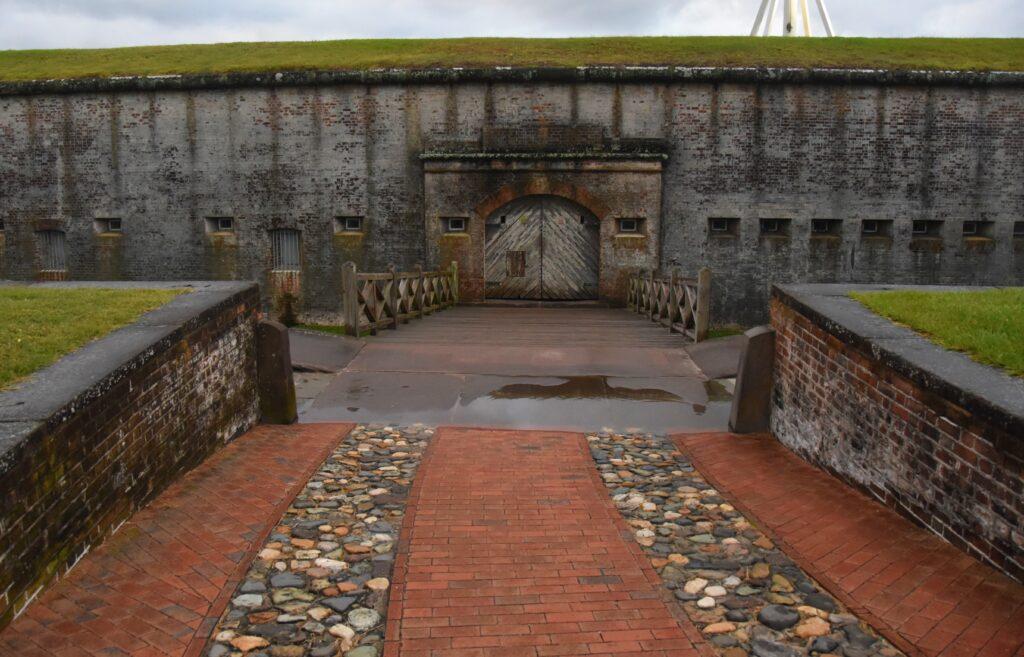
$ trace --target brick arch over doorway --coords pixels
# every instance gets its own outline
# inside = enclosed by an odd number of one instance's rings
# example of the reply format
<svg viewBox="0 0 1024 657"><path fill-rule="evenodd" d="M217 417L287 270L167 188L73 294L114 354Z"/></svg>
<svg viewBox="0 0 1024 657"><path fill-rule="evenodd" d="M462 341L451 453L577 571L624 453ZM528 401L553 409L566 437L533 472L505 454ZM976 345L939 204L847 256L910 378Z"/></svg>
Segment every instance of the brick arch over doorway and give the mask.
<svg viewBox="0 0 1024 657"><path fill-rule="evenodd" d="M659 259L662 186L662 160L653 158L632 160L602 158L597 154L575 159L526 159L521 156L505 158L491 153L486 158L468 159L464 157L437 155L424 159L424 218L428 265L445 267L452 261L458 262L460 274L460 300L479 301L487 297L486 270L487 218L500 208L519 198L541 195L561 198L584 208L592 214L598 225L598 255L597 298L613 303L624 303L627 279L632 270L656 268ZM618 233L618 219L635 219L643 229L627 235ZM465 230L451 231L452 218L465 220L454 223Z"/></svg>

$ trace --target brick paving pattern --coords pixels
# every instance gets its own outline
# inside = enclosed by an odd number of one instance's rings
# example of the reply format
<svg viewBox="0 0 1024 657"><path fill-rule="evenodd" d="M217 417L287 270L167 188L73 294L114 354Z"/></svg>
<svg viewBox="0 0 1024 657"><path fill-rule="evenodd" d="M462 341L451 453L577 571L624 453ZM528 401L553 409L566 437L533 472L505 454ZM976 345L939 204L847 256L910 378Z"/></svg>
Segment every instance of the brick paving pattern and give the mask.
<svg viewBox="0 0 1024 657"><path fill-rule="evenodd" d="M600 483L581 434L442 428L433 440L411 493L396 565L384 657L539 657L594 654L694 657L700 652L690 639L697 630L677 617L661 596L659 578L638 548Z"/></svg>
<svg viewBox="0 0 1024 657"><path fill-rule="evenodd" d="M786 552L857 613L901 647L928 656L956 657L969 655L1004 656L1024 655L1024 587L977 561L828 474L808 464L771 438L707 434L676 437L679 445L692 457L695 466L726 496L779 542Z"/></svg>
<svg viewBox="0 0 1024 657"><path fill-rule="evenodd" d="M351 429L351 424L260 427L237 439L167 489L94 552L86 556L65 579L50 587L17 619L0 634L0 655L14 657L160 656L197 655L245 567L285 507L337 442Z"/></svg>

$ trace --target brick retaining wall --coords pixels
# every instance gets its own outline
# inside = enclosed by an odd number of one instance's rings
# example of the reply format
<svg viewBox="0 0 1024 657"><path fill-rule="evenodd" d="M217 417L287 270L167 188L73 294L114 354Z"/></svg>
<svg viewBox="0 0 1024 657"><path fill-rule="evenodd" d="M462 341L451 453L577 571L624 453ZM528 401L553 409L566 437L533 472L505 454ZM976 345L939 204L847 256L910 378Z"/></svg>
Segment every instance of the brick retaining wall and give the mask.
<svg viewBox="0 0 1024 657"><path fill-rule="evenodd" d="M54 577L59 577L169 483L256 422L258 415L254 329L259 301L258 287L251 283L196 284L193 291L146 315L139 321L75 352L13 390L0 394L0 625L2 627Z"/></svg>
<svg viewBox="0 0 1024 657"><path fill-rule="evenodd" d="M807 286L775 287L771 307L771 322L777 333L771 431L785 445L813 463L827 469L954 544L1017 579L1024 581L1024 411L1024 382L969 360L965 356L944 350L909 331L876 316L847 296L848 286Z"/></svg>

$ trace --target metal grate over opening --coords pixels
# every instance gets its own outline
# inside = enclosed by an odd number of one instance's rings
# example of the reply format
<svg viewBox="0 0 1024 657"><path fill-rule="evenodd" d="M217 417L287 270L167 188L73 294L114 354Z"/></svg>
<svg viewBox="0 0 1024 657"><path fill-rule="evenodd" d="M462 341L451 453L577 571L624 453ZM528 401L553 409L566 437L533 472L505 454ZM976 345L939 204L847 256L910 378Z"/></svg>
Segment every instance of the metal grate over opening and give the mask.
<svg viewBox="0 0 1024 657"><path fill-rule="evenodd" d="M66 271L67 266L66 261L66 241L65 232L58 230L47 230L39 232L42 260L42 271Z"/></svg>
<svg viewBox="0 0 1024 657"><path fill-rule="evenodd" d="M270 231L274 271L300 271L300 231L292 229L276 229Z"/></svg>

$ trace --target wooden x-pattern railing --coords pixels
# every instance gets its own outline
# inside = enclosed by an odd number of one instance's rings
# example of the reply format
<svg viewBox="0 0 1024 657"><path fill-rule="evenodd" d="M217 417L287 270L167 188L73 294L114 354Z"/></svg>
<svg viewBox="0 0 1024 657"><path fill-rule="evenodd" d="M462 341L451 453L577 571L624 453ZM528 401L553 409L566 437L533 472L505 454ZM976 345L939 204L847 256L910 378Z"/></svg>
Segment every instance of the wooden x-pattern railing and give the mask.
<svg viewBox="0 0 1024 657"><path fill-rule="evenodd" d="M658 276L653 272L638 272L630 277L627 292L627 303L628 307L694 342L700 342L707 338L710 320L710 296L711 270L703 267L696 278L683 278L674 272L671 276Z"/></svg>
<svg viewBox="0 0 1024 657"><path fill-rule="evenodd" d="M449 270L423 272L419 265L413 272L399 272L391 265L385 273L359 273L354 263L348 262L343 267L344 320L347 332L352 335L359 335L367 332L374 334L381 328L397 329L400 324L453 305L457 302L458 278L457 264L453 261Z"/></svg>

